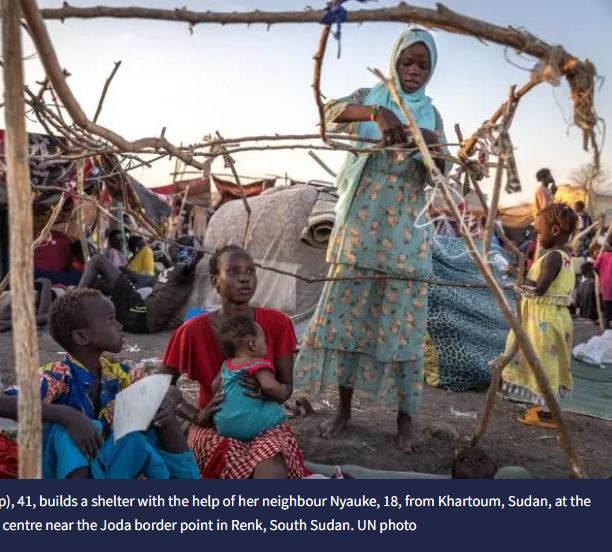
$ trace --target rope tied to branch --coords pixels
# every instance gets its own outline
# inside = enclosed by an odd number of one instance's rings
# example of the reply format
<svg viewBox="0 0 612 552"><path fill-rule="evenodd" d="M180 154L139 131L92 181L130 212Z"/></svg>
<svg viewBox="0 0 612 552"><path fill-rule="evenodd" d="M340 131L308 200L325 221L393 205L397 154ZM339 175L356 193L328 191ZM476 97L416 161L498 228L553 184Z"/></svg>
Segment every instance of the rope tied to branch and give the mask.
<svg viewBox="0 0 612 552"><path fill-rule="evenodd" d="M341 58L341 27L343 23L347 21L348 14L347 10L342 5L351 0L337 0L335 1L331 0L327 5L325 14L320 24L332 26L336 25L336 31L331 31L338 44L338 53L337 57ZM361 3L364 3L375 0L355 0Z"/></svg>

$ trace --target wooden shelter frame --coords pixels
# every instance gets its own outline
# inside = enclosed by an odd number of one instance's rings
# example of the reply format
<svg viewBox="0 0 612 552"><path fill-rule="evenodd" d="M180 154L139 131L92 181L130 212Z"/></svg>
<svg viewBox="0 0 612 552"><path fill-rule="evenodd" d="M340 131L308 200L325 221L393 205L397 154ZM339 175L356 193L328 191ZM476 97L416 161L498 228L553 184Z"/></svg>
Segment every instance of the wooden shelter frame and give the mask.
<svg viewBox="0 0 612 552"><path fill-rule="evenodd" d="M85 114L67 81L67 73L62 69L46 27L45 20L108 18L159 20L187 24L192 32L195 25L212 24L320 24L327 11L310 9L298 12L265 12L223 13L124 7L74 7L65 2L61 8L39 10L36 0L1 0L2 36L5 95L6 145L5 155L10 216L11 273L15 359L18 384L20 388L19 415L19 477L38 479L41 475L41 443L42 431L38 373L39 364L32 292L32 223L28 144L25 125L28 108L48 134L57 133L67 140L67 149L54 158L78 159L112 153L129 162L147 165L164 157L173 158L205 174L209 173L212 160L220 155L236 176L232 155L245 151L281 149L329 149L364 153L349 144L356 136L327 133L320 85L322 68L331 27L324 24L314 62L313 90L320 117L319 135L260 136L225 139L219 134L206 136L202 143L178 147L166 139L164 127L158 136L129 140L97 122L108 88L120 65L116 63L106 82L93 121ZM516 337L516 348L493 363L494 373L482 416L471 440L473 445L485 434L503 368L520 349L530 365L558 431L559 441L569 467L577 478L587 477L582 463L572 446L568 430L536 353L521 325L520 314L513 312L486 259L504 178L517 184L518 178L509 131L521 98L542 82L557 84L563 77L569 82L574 106L574 124L582 130L584 148L593 150L593 165L598 171L600 152L597 137L598 118L594 106L596 69L588 59L583 61L558 46L550 45L525 30L494 25L453 12L439 3L435 9L410 6L402 2L394 7L351 11L345 24L372 22L403 22L470 36L509 47L539 60L528 82L520 88L511 87L507 98L481 128L465 139L456 125L459 148L459 157L443 156L427 146L410 112L403 105L393 82L377 70L372 70L387 86L402 109L433 182L443 195L449 210L460 226L466 246ZM455 179L478 194L487 217L483 254L479 252L467 225L451 194L451 179L439 172L434 157L441 157L460 166ZM47 76L35 94L23 81L23 56L20 37L24 28L31 38ZM488 171L487 155L475 157L482 150L497 157L496 172L490 205L486 203L479 182ZM499 236L520 260L520 274L516 289L520 295L524 262L522 255L500 232ZM322 145L305 145L300 141L321 138ZM372 152L403 148L385 148L375 143ZM156 159L145 161L140 157L145 154L156 154ZM111 214L97 204L101 215L112 218ZM143 233L165 241L149 229ZM243 198L248 219L250 215L249 203Z"/></svg>

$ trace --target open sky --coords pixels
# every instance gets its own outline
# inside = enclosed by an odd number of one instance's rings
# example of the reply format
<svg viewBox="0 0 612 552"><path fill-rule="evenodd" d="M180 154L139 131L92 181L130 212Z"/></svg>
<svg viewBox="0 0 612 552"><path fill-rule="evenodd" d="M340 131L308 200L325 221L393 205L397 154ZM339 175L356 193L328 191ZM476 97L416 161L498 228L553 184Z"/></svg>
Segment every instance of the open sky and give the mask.
<svg viewBox="0 0 612 552"><path fill-rule="evenodd" d="M200 141L203 135L218 130L226 137L279 133L315 133L318 117L312 91L313 60L321 30L319 25L277 25L268 30L264 27L200 25L190 34L187 25L167 22L97 19L47 23L62 65L71 73L69 83L87 113L93 117L103 84L117 59L124 61L110 88L99 122L131 139L157 135L165 125L170 141L187 143ZM514 65L506 61L504 47L484 44L470 37L435 32L439 53L438 66L427 91L444 117L450 141L456 141L453 126L458 122L466 135L476 129L506 97L511 84L525 84L535 60L507 52ZM608 78L596 95L598 114L612 124L612 33L612 2L605 0L562 2L555 0L496 2L489 0L447 0L444 5L458 12L496 24L525 28L550 43L563 45L571 54L594 61L600 75ZM564 82L558 89L543 84L526 96L519 108L512 132L524 193L502 198L507 205L531 198L537 169L548 166L561 184L567 179L572 169L590 160L590 155L582 151L582 132L567 125L572 113L568 85ZM322 92L328 97L342 97L361 87L376 84L367 66L387 70L390 50L404 24L343 25L342 57L336 60L337 42L330 39L323 75ZM322 0L135 0L128 3L114 0L72 0L71 5L133 5L215 11L296 10L324 5ZM288 174L297 179L330 179L305 152L240 153L236 158L240 174L259 176ZM132 174L147 186L170 183L173 163L161 163L150 169L138 169ZM37 60L27 62L27 81L31 84L42 78L42 70ZM334 169L339 168L344 154L326 151L320 156ZM399 0L380 0L367 7L395 6ZM60 0L41 0L40 7L60 7ZM603 162L612 167L612 157L609 146L603 151ZM345 4L350 11L363 8L357 1ZM222 160L216 160L212 171L224 172ZM418 0L418 6L434 7L434 1ZM26 41L26 54L34 53L32 45Z"/></svg>

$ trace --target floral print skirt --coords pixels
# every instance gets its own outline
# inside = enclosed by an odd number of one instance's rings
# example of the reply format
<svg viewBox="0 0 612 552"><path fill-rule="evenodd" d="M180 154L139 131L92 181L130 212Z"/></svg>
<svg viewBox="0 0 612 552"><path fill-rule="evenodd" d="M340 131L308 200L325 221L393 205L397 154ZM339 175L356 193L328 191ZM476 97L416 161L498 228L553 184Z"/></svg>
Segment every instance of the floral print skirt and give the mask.
<svg viewBox="0 0 612 552"><path fill-rule="evenodd" d="M386 280L383 273L342 264L334 264L329 274L338 277L372 277L372 279L327 282L309 328L304 338L294 371L297 386L316 396L330 386L339 385L364 391L388 404L398 405L401 411L411 414L418 410L423 386L423 351L427 320L427 284L408 281Z"/></svg>

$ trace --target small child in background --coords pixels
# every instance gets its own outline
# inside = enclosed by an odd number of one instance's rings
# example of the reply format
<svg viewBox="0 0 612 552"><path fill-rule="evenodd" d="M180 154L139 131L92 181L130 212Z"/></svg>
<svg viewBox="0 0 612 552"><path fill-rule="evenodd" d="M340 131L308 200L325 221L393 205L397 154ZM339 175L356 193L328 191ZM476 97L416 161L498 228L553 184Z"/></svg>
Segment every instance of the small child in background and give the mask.
<svg viewBox="0 0 612 552"><path fill-rule="evenodd" d="M484 450L472 447L461 450L458 454L452 466L452 479L493 479L497 470L495 463Z"/></svg>
<svg viewBox="0 0 612 552"><path fill-rule="evenodd" d="M612 320L612 247L612 236L597 257L594 266L594 270L599 274L601 291L603 299L603 307L606 330L610 327L609 325Z"/></svg>
<svg viewBox="0 0 612 552"><path fill-rule="evenodd" d="M575 275L571 258L565 249L570 237L576 230L577 214L565 204L554 203L540 210L536 218L535 224L540 246L546 253L534 262L522 291L521 322L539 359L549 384L557 398L569 394L574 386L570 369L572 356L573 324L569 310L575 285ZM502 373L504 395L508 397L534 403L519 420L522 424L551 428L555 427L549 412L543 408L544 402L540 388L522 351L517 355ZM507 344L507 352L513 347L515 339L514 333L510 332Z"/></svg>
<svg viewBox="0 0 612 552"><path fill-rule="evenodd" d="M222 326L220 339L223 350L228 356L212 385L213 395L222 384L224 398L213 418L219 435L249 442L259 434L285 422L287 418L286 411L281 404L287 397L287 390L284 384L277 381L274 366L266 360L267 350L265 335L261 327L249 317L236 317L229 320ZM250 375L257 379L260 389L257 395L248 394L241 384L244 375Z"/></svg>
<svg viewBox="0 0 612 552"><path fill-rule="evenodd" d="M596 322L598 319L598 315L596 301L595 276L593 263L589 262L585 262L581 268L581 281L577 288L575 302L580 317L592 320Z"/></svg>

